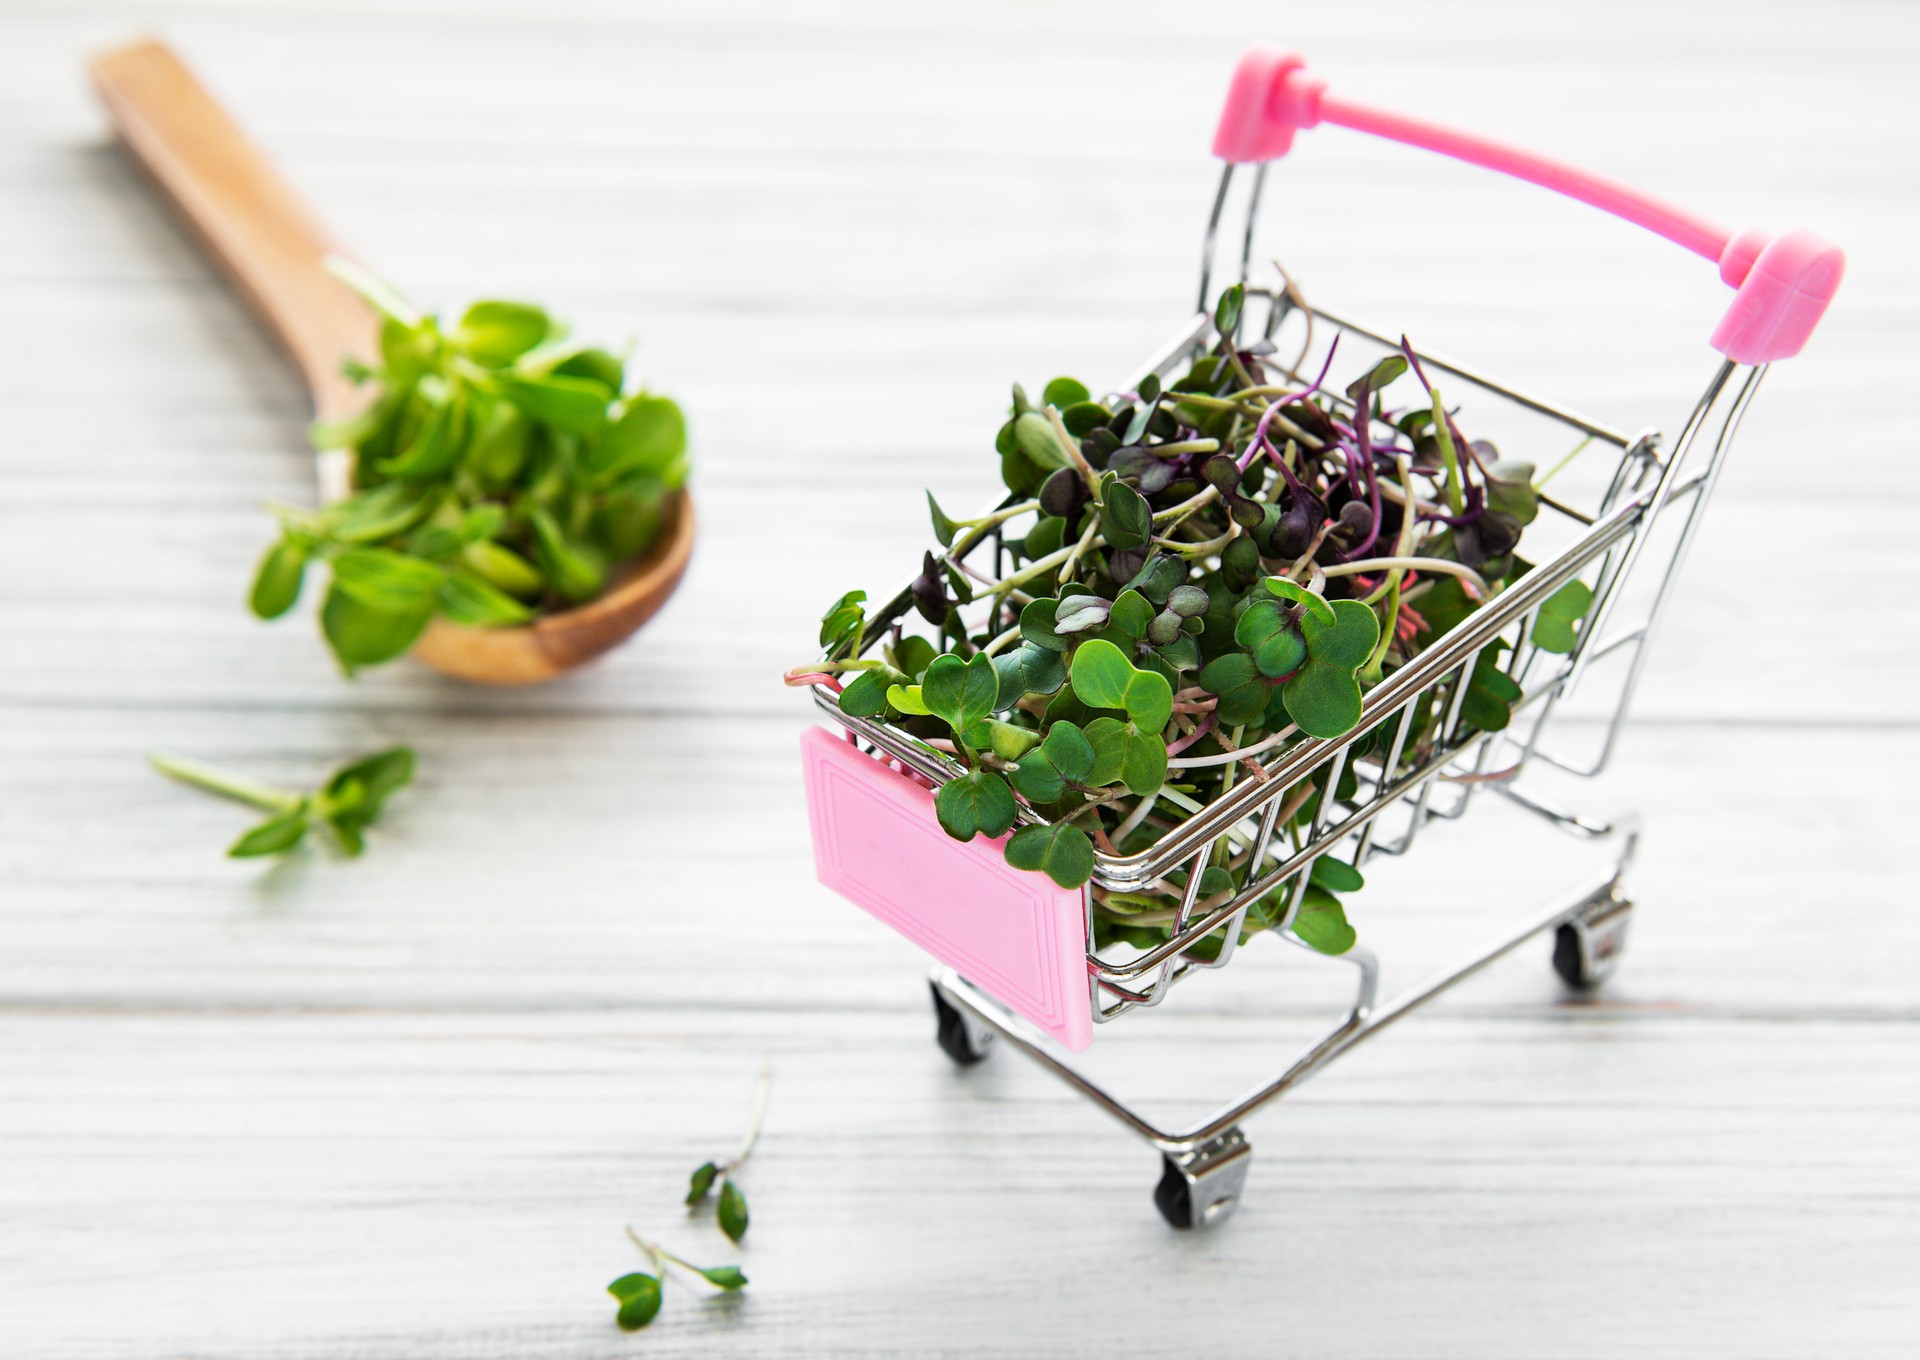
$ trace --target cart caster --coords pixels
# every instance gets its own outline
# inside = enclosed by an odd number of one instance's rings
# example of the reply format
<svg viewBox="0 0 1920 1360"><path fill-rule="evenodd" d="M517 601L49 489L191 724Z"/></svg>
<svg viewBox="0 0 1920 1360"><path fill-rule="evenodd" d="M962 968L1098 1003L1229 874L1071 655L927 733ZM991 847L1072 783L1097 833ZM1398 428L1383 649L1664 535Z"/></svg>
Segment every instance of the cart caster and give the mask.
<svg viewBox="0 0 1920 1360"><path fill-rule="evenodd" d="M1191 1153L1163 1154L1163 1174L1153 1196L1156 1207L1171 1226L1180 1230L1217 1225L1231 1215L1240 1197L1250 1165L1251 1146L1236 1127Z"/></svg>
<svg viewBox="0 0 1920 1360"><path fill-rule="evenodd" d="M993 1029L947 997L937 982L929 984L937 1023L936 1040L939 1046L956 1065L968 1066L987 1058L994 1033Z"/></svg>
<svg viewBox="0 0 1920 1360"><path fill-rule="evenodd" d="M1591 911L1559 926L1556 931L1552 962L1555 971L1570 988L1583 991L1596 989L1613 973L1623 950L1634 904L1616 891Z"/></svg>

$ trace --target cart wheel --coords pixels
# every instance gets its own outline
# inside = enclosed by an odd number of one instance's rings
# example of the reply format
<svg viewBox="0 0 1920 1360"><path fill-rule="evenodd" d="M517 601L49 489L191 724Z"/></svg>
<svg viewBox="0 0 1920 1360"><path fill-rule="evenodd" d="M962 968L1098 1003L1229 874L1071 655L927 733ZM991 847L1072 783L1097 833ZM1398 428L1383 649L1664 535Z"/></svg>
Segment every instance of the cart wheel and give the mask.
<svg viewBox="0 0 1920 1360"><path fill-rule="evenodd" d="M1596 986L1596 982L1589 974L1584 961L1578 933L1575 927L1569 924L1563 924L1557 928L1552 956L1552 964L1555 971L1566 985L1577 990L1589 990Z"/></svg>
<svg viewBox="0 0 1920 1360"><path fill-rule="evenodd" d="M949 1001L937 984L929 984L937 1023L936 1042L953 1062L961 1066L970 1066L988 1057L987 1044L991 1032L976 1033L959 1007Z"/></svg>
<svg viewBox="0 0 1920 1360"><path fill-rule="evenodd" d="M1197 1226L1194 1218L1192 1184L1171 1157L1163 1155L1163 1174L1153 1193L1154 1203L1168 1224L1177 1229L1187 1230Z"/></svg>
<svg viewBox="0 0 1920 1360"><path fill-rule="evenodd" d="M1153 1194L1154 1204L1171 1227L1184 1230L1217 1225L1233 1213L1242 1192L1252 1152L1243 1134L1235 1127L1198 1150L1182 1155L1162 1154L1163 1172Z"/></svg>
<svg viewBox="0 0 1920 1360"><path fill-rule="evenodd" d="M1567 922L1557 927L1552 958L1554 970L1569 987L1581 991L1590 991L1599 987L1613 972L1623 952L1633 906L1630 900L1618 895L1602 910L1588 917Z"/></svg>

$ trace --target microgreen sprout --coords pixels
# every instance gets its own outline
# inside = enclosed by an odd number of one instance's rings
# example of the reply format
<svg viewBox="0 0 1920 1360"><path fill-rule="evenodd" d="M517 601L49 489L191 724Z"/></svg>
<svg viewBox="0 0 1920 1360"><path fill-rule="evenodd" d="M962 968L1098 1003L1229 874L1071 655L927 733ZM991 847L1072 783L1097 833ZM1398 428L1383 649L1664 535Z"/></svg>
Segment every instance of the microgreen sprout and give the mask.
<svg viewBox="0 0 1920 1360"><path fill-rule="evenodd" d="M733 1156L722 1162L705 1162L692 1173L685 1204L694 1210L716 1194L716 1219L723 1233L736 1245L742 1241L750 1222L746 1198L736 1178L757 1143L764 1120L771 1086L771 1064L763 1064L757 1085L748 1128Z"/></svg>
<svg viewBox="0 0 1920 1360"><path fill-rule="evenodd" d="M663 1285L670 1265L724 1294L736 1293L747 1285L748 1279L737 1265L702 1267L688 1261L659 1244L646 1239L629 1226L625 1230L629 1238L645 1255L653 1267L652 1272L633 1272L620 1276L607 1286L607 1292L617 1300L616 1324L623 1330L634 1331L647 1326L660 1311Z"/></svg>
<svg viewBox="0 0 1920 1360"><path fill-rule="evenodd" d="M390 660L409 649L436 616L477 628L511 627L600 596L620 567L643 553L664 526L666 500L687 477L686 429L675 402L629 384L624 357L568 338L566 326L539 307L522 302L475 301L452 326L421 313L357 269L336 269L382 316L377 359L349 358L348 376L379 388L372 402L352 420L313 427L317 447L352 451L354 495L317 509L274 506L282 532L259 563L248 600L254 614L270 620L296 604L309 565L324 560L332 570L319 618L324 637L346 673Z"/></svg>
<svg viewBox="0 0 1920 1360"><path fill-rule="evenodd" d="M336 769L319 788L306 792L269 785L207 763L164 753L152 753L148 759L155 769L179 781L253 807L270 815L242 836L227 851L232 858L247 858L286 853L302 843L311 829L324 828L341 851L349 857L361 855L365 844L363 833L378 818L388 798L411 781L416 761L412 749L396 747L359 758Z"/></svg>
<svg viewBox="0 0 1920 1360"><path fill-rule="evenodd" d="M980 519L956 519L928 496L934 539L911 596L927 634L870 624L861 592L841 597L822 620L823 660L788 672L789 684L828 684L843 714L895 724L960 767L935 793L937 820L957 840L1004 837L1005 861L1072 889L1089 883L1099 855L1137 855L1247 777L1267 777L1256 758L1310 739L1347 737L1363 719L1364 695L1532 568L1516 550L1542 503L1531 464L1504 461L1488 441L1469 439L1405 340L1335 395L1326 389L1338 347L1315 377L1275 360L1273 343L1240 336L1245 294L1238 284L1218 299L1212 342L1182 373L1101 397L1070 377L1048 382L1037 401L1018 385L995 445L1008 502ZM1339 954L1355 943L1340 897L1363 886L1358 870L1322 855L1304 882L1283 881L1249 906L1246 933L1284 928L1315 949ZM1325 767L1283 795L1281 834L1299 852L1321 799L1353 796L1358 762L1398 755L1397 776L1431 757L1446 710L1429 696L1417 702L1396 747L1397 719L1356 738L1336 789ZM1151 949L1171 935L1188 882L1185 868L1138 892L1091 887L1096 943ZM1505 729L1522 695L1495 642L1470 667L1458 714L1481 732ZM1215 843L1196 893L1200 911L1230 900L1254 881L1253 844L1236 829ZM1570 651L1593 592L1573 580L1543 603L1528 641L1543 652ZM1188 952L1219 950L1219 931Z"/></svg>

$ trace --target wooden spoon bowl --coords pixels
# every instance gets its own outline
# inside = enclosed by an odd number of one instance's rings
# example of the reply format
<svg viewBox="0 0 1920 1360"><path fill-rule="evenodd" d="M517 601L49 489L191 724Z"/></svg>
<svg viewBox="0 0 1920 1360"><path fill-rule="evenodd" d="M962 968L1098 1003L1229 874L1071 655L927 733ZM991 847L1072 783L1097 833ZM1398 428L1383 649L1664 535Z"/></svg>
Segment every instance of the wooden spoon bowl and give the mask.
<svg viewBox="0 0 1920 1360"><path fill-rule="evenodd" d="M318 419L329 423L353 415L369 399L341 373L342 358L377 354L377 319L355 293L326 270L326 260L343 253L281 176L168 47L144 40L102 55L90 64L91 79L124 145L295 361L310 388ZM617 646L655 614L678 585L691 555L696 521L689 496L682 490L669 498L658 537L639 558L615 572L605 593L585 605L539 618L526 626L478 629L436 618L412 651L420 660L449 676L483 684L522 685L555 678ZM336 450L319 456L322 496L335 499L351 490L351 456Z"/></svg>

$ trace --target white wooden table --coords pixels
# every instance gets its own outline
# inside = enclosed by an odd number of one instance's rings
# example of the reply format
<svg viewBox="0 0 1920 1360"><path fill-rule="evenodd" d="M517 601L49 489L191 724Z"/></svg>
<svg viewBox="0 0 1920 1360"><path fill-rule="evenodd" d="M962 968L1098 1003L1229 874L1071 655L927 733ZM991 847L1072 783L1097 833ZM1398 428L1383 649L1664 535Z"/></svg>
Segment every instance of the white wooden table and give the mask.
<svg viewBox="0 0 1920 1360"><path fill-rule="evenodd" d="M443 1L127 4L0 4L0 815L0 1354L23 1357L745 1356L1911 1354L1920 1189L1920 925L1912 866L1915 516L1916 15L1903 3L1288 6L956 5ZM985 498L1007 382L1119 377L1188 305L1217 99L1239 46L1258 35L1295 43L1343 87L1585 160L1739 224L1813 225L1852 250L1852 275L1815 350L1770 380L1695 559L1618 770L1587 801L1648 816L1629 961L1599 1001L1569 1002L1535 950L1506 963L1255 1121L1251 1196L1222 1231L1176 1236L1150 1210L1155 1158L1034 1069L1005 1057L957 1076L933 1047L917 955L813 883L794 758L808 704L777 682L840 589L891 587L920 549L922 485L956 506ZM342 683L305 618L261 626L241 606L271 500L311 496L301 392L251 322L107 143L79 76L83 53L147 28L172 39L352 242L418 299L447 306L481 292L547 299L594 335L638 335L640 368L693 413L704 537L682 595L636 644L569 682L526 694L476 693L406 665ZM1313 291L1627 426L1672 421L1705 372L1719 286L1694 260L1517 186L1324 132L1275 181L1292 198L1278 248ZM1256 949L1232 971L1100 1039L1100 1069L1188 1114L1266 1070L1330 998ZM163 746L291 780L390 740L415 744L423 773L355 864L316 855L269 869L220 857L244 815L154 777L142 753ZM1400 979L1474 940L1567 872L1567 847L1501 818L1435 838L1426 878L1382 872L1354 914ZM647 1335L616 1333L604 1282L637 1265L623 1222L715 1261L727 1244L677 1207L687 1171L737 1138L762 1054L777 1072L738 1300L708 1305L677 1289ZM1356 200L1407 214L1397 236L1350 223ZM1497 892L1477 863L1513 831Z"/></svg>

